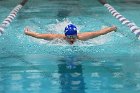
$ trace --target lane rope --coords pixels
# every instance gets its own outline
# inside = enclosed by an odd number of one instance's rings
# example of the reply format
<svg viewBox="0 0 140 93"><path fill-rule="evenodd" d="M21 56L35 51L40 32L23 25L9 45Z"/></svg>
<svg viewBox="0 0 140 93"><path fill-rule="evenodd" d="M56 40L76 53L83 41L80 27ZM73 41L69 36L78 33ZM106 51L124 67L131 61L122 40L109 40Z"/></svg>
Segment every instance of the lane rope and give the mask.
<svg viewBox="0 0 140 93"><path fill-rule="evenodd" d="M0 29L0 37L4 32L5 28L9 26L10 24L14 19L17 15L17 14L19 11L25 4L28 0L24 0L14 8L7 17L7 19L6 17L2 23L1 22Z"/></svg>
<svg viewBox="0 0 140 93"><path fill-rule="evenodd" d="M140 29L135 23L130 21L122 15L116 10L115 11L114 7L109 4L104 0L99 0L99 2L105 6L112 15L113 16L121 22L122 24L127 26L128 28L129 26L129 30L130 29L132 33L134 33L139 40L140 40Z"/></svg>

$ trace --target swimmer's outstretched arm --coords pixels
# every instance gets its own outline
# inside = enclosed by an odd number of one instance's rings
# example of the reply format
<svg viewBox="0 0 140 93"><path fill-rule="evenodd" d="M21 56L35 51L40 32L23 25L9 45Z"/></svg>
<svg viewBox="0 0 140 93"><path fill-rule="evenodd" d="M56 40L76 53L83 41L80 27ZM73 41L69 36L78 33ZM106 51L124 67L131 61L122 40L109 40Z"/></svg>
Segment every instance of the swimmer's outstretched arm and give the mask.
<svg viewBox="0 0 140 93"><path fill-rule="evenodd" d="M24 33L29 36L30 36L41 39L54 40L52 39L61 38L59 39L64 38L66 37L62 34L43 34L30 31L30 29L29 28L25 28Z"/></svg>
<svg viewBox="0 0 140 93"><path fill-rule="evenodd" d="M108 27L95 32L89 32L79 33L78 35L78 39L81 40L86 40L91 39L95 37L99 37L98 36L106 34L110 32L118 30L117 29L117 27L115 26L111 26L113 27Z"/></svg>

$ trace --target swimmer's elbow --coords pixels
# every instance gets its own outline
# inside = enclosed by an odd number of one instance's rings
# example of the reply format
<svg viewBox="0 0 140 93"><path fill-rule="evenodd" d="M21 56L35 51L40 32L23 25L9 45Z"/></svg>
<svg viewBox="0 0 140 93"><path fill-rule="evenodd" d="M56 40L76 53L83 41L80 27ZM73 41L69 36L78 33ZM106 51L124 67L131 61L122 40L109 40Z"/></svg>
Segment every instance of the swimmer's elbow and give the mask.
<svg viewBox="0 0 140 93"><path fill-rule="evenodd" d="M38 34L33 35L37 38L41 38L41 36L42 35Z"/></svg>
<svg viewBox="0 0 140 93"><path fill-rule="evenodd" d="M44 39L48 37L45 37L41 34L36 34L33 36L40 39Z"/></svg>
<svg viewBox="0 0 140 93"><path fill-rule="evenodd" d="M63 36L56 34L36 34L35 37L38 38L42 39L51 40L58 38L63 38Z"/></svg>
<svg viewBox="0 0 140 93"><path fill-rule="evenodd" d="M55 39L53 37L48 34L36 34L36 38L48 40L50 40Z"/></svg>

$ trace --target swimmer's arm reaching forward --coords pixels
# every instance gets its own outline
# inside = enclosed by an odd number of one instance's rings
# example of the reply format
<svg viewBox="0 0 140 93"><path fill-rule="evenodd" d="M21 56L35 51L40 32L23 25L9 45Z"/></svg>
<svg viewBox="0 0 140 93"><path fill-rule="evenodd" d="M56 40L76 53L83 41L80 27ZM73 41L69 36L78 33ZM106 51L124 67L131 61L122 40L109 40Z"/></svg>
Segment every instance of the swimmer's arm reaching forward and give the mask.
<svg viewBox="0 0 140 93"><path fill-rule="evenodd" d="M117 29L117 27L115 26L111 26L113 27L108 27L95 32L89 32L79 33L78 35L78 39L81 40L86 40L91 39L95 37L99 37L98 36L106 34L110 32L118 30Z"/></svg>
<svg viewBox="0 0 140 93"><path fill-rule="evenodd" d="M30 31L29 28L25 28L24 33L27 35L37 38L50 40L58 38L62 39L65 38L65 35L61 34L43 34Z"/></svg>

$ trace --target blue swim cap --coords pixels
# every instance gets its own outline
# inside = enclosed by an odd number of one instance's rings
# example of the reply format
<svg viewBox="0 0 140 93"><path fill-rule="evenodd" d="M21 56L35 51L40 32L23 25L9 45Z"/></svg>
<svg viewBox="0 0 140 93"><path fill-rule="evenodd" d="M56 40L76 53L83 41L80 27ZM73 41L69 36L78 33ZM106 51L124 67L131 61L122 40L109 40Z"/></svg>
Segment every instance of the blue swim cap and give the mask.
<svg viewBox="0 0 140 93"><path fill-rule="evenodd" d="M63 32L65 32L65 36L70 35L77 35L77 29L75 25L71 24L69 24L69 25L65 27L65 31Z"/></svg>

